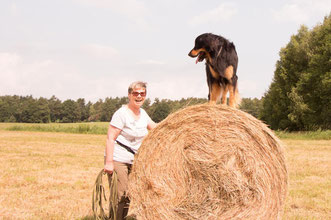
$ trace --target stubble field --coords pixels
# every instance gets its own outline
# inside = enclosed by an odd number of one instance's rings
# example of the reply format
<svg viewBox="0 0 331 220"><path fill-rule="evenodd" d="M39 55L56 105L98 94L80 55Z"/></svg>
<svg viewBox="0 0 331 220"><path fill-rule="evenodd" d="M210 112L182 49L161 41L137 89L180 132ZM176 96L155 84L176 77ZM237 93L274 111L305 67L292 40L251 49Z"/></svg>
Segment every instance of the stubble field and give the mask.
<svg viewBox="0 0 331 220"><path fill-rule="evenodd" d="M103 155L106 135L56 133L46 132L11 131L0 130L0 219L92 219L91 200L93 186L96 176L103 166ZM283 219L331 219L331 140L305 140L283 139L286 149L286 154L289 173L289 192L287 197L284 215Z"/></svg>

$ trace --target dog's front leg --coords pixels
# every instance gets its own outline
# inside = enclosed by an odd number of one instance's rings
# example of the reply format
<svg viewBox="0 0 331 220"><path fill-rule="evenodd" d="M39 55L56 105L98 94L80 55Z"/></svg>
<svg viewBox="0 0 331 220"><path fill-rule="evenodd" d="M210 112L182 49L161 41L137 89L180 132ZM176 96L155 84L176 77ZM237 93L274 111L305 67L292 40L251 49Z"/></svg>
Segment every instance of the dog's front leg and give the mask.
<svg viewBox="0 0 331 220"><path fill-rule="evenodd" d="M222 84L222 89L221 93L222 95L221 104L222 104L226 105L227 103L227 99L228 85L224 84L223 86Z"/></svg>
<svg viewBox="0 0 331 220"><path fill-rule="evenodd" d="M221 87L219 83L217 82L213 82L211 85L210 94L210 98L209 103L212 104L217 104L215 103L219 100L221 92Z"/></svg>

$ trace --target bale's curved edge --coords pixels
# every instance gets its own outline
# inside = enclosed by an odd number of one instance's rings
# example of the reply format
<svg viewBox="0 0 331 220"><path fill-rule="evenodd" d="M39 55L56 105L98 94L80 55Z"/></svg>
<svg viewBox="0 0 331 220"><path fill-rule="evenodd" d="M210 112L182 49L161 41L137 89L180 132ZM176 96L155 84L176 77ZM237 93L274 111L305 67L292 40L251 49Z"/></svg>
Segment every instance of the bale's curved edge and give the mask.
<svg viewBox="0 0 331 220"><path fill-rule="evenodd" d="M266 125L247 113L225 106L204 104L185 108L170 115L155 128L144 140L135 160L129 182L129 193L131 201L129 213L135 215L137 219L275 219L280 219L287 191L287 185L288 179L283 147L278 139Z"/></svg>

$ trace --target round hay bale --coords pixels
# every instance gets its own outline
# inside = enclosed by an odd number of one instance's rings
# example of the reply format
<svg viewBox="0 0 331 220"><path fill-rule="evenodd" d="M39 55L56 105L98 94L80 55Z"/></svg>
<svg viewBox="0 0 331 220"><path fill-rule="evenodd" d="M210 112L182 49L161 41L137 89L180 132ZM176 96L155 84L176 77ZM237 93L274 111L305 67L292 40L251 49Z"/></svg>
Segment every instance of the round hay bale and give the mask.
<svg viewBox="0 0 331 220"><path fill-rule="evenodd" d="M187 219L280 219L287 190L288 177L283 148L279 141L268 127L260 121L245 112L221 105L214 105L205 104L188 107L170 115L155 128L145 139L136 157L129 179L129 193L131 201L129 214L135 216L137 220L170 219L168 220Z"/></svg>

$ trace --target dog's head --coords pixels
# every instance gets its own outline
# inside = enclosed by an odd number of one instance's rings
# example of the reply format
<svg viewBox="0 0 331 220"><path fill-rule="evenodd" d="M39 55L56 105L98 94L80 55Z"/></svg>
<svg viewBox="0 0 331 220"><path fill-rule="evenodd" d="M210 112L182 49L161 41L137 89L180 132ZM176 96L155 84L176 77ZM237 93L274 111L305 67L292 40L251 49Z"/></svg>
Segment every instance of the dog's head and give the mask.
<svg viewBox="0 0 331 220"><path fill-rule="evenodd" d="M211 63L212 61L212 57L214 57L218 53L222 46L223 42L222 40L223 38L219 36L210 33L206 33L199 36L195 39L195 44L194 48L190 51L188 55L193 58L197 57L196 63L201 62L205 59L209 62Z"/></svg>

